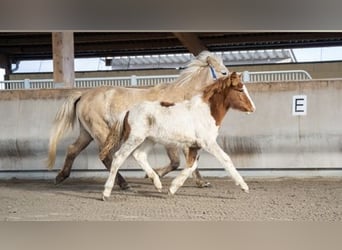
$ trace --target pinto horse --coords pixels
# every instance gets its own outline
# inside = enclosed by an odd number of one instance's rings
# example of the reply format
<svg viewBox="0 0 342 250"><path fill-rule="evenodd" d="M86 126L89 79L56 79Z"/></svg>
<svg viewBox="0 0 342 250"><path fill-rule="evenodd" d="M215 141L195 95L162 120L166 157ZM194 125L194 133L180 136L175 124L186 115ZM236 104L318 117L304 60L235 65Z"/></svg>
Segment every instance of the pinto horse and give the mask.
<svg viewBox="0 0 342 250"><path fill-rule="evenodd" d="M218 130L222 123L224 117L230 108L245 112L255 112L255 106L249 95L246 87L241 80L241 74L234 72L224 79L220 79L208 86L204 87L201 94L197 95L186 101L176 103L153 101L155 102L144 102L131 108L126 114L122 123L116 123L110 133L100 154L100 158L104 159L114 146L120 148L115 152L109 176L106 182L102 200L106 200L110 196L118 169L131 154L152 180L158 191L160 191L162 187L159 177L150 166L147 160L148 151L153 147L154 143L160 143L167 146L180 147L185 151L187 167L183 169L179 175L173 181L169 190L169 194L174 194L190 175L197 167L197 153L199 149L203 149L213 155L224 165L225 169L229 172L236 184L240 186L243 191L248 192L248 186L243 179L234 166L230 158L220 147L216 141L218 134Z"/></svg>
<svg viewBox="0 0 342 250"><path fill-rule="evenodd" d="M57 142L73 127L74 122L78 119L80 127L80 134L76 141L68 147L64 165L56 177L55 182L57 184L69 177L73 163L76 158L94 139L100 150L101 150L112 126L117 120L121 120L121 114L126 112L130 108L136 104L148 100L148 101L161 100L171 102L175 102L189 99L194 95L198 94L202 87L211 84L213 79L218 79L228 75L228 70L224 65L221 58L207 51L202 51L195 59L191 61L187 67L174 82L161 84L151 88L144 88L104 87L89 90L85 93L77 92L72 95L66 100L57 113L53 125L50 136L47 165L50 170L55 164ZM177 169L180 163L178 148L166 146L167 153L170 159L170 163L166 167L157 169L156 171L161 177L173 170ZM194 171L194 175L197 185L201 187L210 185L210 183L204 181L198 171ZM123 177L118 172L118 184L123 189L129 188L129 186ZM109 171L112 161L112 156L110 155L102 161Z"/></svg>

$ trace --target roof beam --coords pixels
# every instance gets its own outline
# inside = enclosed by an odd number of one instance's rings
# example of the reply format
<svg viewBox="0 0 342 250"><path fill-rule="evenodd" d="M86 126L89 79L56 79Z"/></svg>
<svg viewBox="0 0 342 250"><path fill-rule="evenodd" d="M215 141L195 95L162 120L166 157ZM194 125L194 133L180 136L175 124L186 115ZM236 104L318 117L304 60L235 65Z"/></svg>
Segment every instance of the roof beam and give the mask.
<svg viewBox="0 0 342 250"><path fill-rule="evenodd" d="M196 56L201 52L204 50L208 50L207 47L206 47L195 33L186 33L174 32L174 34L184 46L188 49L190 53L194 54Z"/></svg>
<svg viewBox="0 0 342 250"><path fill-rule="evenodd" d="M254 32L250 33L244 32L179 32L177 33L169 32L77 32L74 35L74 49L76 58L87 57L101 57L112 56L137 55L179 53L191 52L195 55L205 49L212 51L225 51L248 50L267 49L298 48L324 46L342 46L342 32ZM52 59L52 41L50 32L0 32L0 54L6 55L12 63L17 60Z"/></svg>

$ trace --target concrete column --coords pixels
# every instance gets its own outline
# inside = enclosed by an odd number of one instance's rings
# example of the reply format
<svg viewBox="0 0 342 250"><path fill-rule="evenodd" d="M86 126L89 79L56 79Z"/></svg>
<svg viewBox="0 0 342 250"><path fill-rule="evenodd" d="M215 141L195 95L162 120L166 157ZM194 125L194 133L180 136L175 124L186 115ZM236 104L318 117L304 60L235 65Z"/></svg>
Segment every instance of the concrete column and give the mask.
<svg viewBox="0 0 342 250"><path fill-rule="evenodd" d="M53 71L54 69L53 75L55 83L62 83L66 87L74 87L75 76L74 67L74 43L73 32L52 32L53 58Z"/></svg>
<svg viewBox="0 0 342 250"><path fill-rule="evenodd" d="M6 69L5 70L4 80L9 80L9 77L12 72L11 69L11 63L8 56L1 54L0 57L0 68Z"/></svg>

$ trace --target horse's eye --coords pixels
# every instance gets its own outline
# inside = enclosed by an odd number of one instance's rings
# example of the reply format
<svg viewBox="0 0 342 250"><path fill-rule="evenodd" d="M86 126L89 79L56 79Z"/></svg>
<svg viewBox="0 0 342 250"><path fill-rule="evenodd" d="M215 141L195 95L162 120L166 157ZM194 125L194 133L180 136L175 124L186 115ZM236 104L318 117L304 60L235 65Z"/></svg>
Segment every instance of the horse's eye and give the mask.
<svg viewBox="0 0 342 250"><path fill-rule="evenodd" d="M245 91L242 89L244 88L235 88L234 90L241 92Z"/></svg>

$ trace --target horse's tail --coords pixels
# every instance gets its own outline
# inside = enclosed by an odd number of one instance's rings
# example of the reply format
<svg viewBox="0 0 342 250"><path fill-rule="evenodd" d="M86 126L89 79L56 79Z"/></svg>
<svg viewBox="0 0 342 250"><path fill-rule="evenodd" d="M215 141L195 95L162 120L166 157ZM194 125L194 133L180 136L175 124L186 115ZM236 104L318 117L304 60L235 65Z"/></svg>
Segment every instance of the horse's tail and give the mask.
<svg viewBox="0 0 342 250"><path fill-rule="evenodd" d="M104 160L109 153L113 149L117 150L119 147L121 142L127 140L128 137L130 132L130 126L128 122L128 119L129 111L128 111L125 116L123 122L117 121L114 124L111 128L109 133L104 144L104 146L101 151L99 155L100 160Z"/></svg>
<svg viewBox="0 0 342 250"><path fill-rule="evenodd" d="M59 141L63 136L73 128L76 118L76 104L81 97L82 93L80 92L76 92L67 98L57 113L54 120L53 125L50 136L49 145L47 165L49 169L52 169L55 163L56 155L56 148Z"/></svg>

